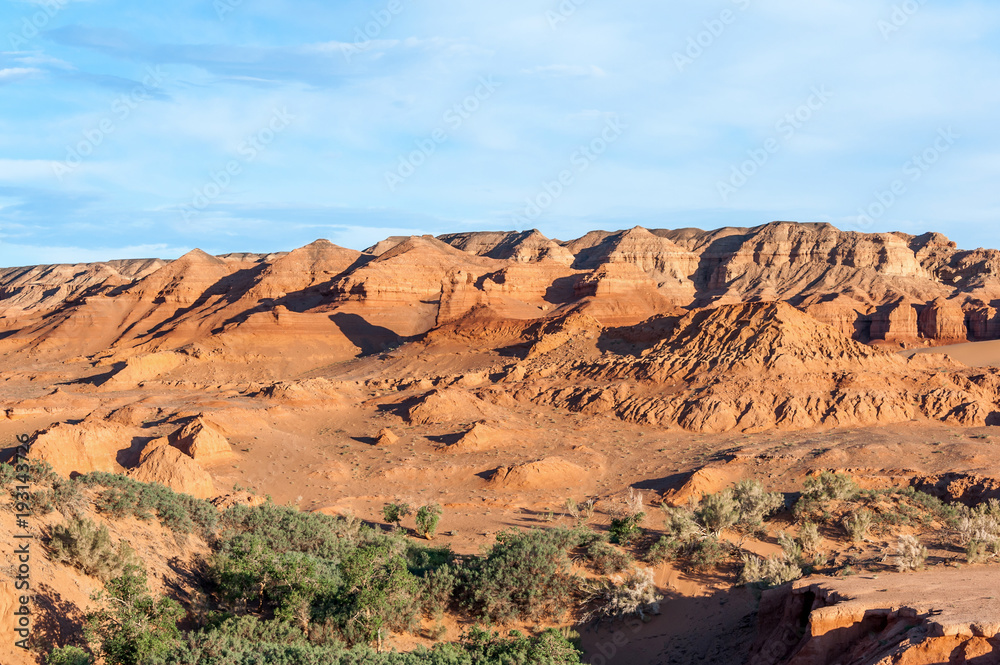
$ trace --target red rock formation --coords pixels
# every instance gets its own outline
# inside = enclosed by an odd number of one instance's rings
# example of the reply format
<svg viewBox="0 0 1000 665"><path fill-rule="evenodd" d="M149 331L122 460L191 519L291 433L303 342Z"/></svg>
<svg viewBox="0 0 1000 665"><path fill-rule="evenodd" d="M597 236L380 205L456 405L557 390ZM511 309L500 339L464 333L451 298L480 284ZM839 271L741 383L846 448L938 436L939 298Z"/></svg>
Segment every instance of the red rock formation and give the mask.
<svg viewBox="0 0 1000 665"><path fill-rule="evenodd" d="M929 339L952 342L966 341L968 337L965 321L965 314L960 306L942 298L938 298L921 311L918 317L918 324L920 335Z"/></svg>
<svg viewBox="0 0 1000 665"><path fill-rule="evenodd" d="M983 590L995 586L995 572L988 568L953 570L939 568L928 572L842 578L811 578L763 593L758 616L758 637L746 662L751 665L867 665L875 663L917 665L995 663L1000 643L1000 617L990 603L983 603ZM809 617L806 632L802 635L801 629L803 617Z"/></svg>
<svg viewBox="0 0 1000 665"><path fill-rule="evenodd" d="M883 340L887 342L894 342L911 343L916 341L918 337L917 314L916 306L909 302L899 302L877 308L871 315L870 339L875 340Z"/></svg>

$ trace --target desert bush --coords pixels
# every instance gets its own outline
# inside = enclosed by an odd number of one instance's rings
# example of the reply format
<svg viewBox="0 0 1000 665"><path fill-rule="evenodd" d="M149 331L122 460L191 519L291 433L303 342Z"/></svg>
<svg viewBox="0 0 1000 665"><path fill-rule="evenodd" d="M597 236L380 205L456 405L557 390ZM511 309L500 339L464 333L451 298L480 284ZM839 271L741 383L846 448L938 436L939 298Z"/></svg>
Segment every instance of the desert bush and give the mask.
<svg viewBox="0 0 1000 665"><path fill-rule="evenodd" d="M365 646L346 648L338 644L321 645L311 644L300 629L275 621L262 621L248 616L229 619L197 632L191 633L169 653L150 658L145 665L345 665L483 665L525 663L544 665L576 665L580 663L580 650L572 643L572 637L550 629L534 637L526 637L515 630L504 636L474 627L464 634L460 642L437 644L432 650L420 647L408 653L385 652L379 653Z"/></svg>
<svg viewBox="0 0 1000 665"><path fill-rule="evenodd" d="M68 480L57 476L52 481L51 488L32 493L31 499L32 507L41 514L48 514L57 510L69 516L75 516L80 513L86 501L82 493L79 483L74 480Z"/></svg>
<svg viewBox="0 0 1000 665"><path fill-rule="evenodd" d="M580 508L576 500L570 497L565 500L565 506L568 516L575 520L579 519L580 515Z"/></svg>
<svg viewBox="0 0 1000 665"><path fill-rule="evenodd" d="M709 537L700 540L695 543L691 549L689 557L690 563L695 570L704 572L712 569L718 566L729 556L730 552L729 548L716 538Z"/></svg>
<svg viewBox="0 0 1000 665"><path fill-rule="evenodd" d="M802 577L803 571L799 565L785 556L779 557L772 556L765 558L750 554L743 554L741 558L743 565L738 581L741 584L765 588L777 586L793 581Z"/></svg>
<svg viewBox="0 0 1000 665"><path fill-rule="evenodd" d="M132 516L144 520L150 520L155 515L164 526L177 533L185 534L198 530L205 538L214 535L219 523L219 511L209 502L184 494L177 493L165 486L155 483L141 483L123 475L100 472L80 476L77 480L84 486L104 488L95 501L95 506L101 511L117 518Z"/></svg>
<svg viewBox="0 0 1000 665"><path fill-rule="evenodd" d="M800 541L788 534L782 531L777 535L777 541L783 552L785 559L794 562L798 563L802 561L804 548Z"/></svg>
<svg viewBox="0 0 1000 665"><path fill-rule="evenodd" d="M59 480L65 480L55 473L48 461L33 459L27 459L22 462L21 473L17 473L17 467L6 463L0 463L0 486L7 487L15 482L19 484L39 485L49 487ZM26 479L27 483L22 482Z"/></svg>
<svg viewBox="0 0 1000 665"><path fill-rule="evenodd" d="M430 570L422 579L422 584L419 592L421 609L426 616L433 618L439 618L450 608L454 598L455 592L460 580L455 568L449 565Z"/></svg>
<svg viewBox="0 0 1000 665"><path fill-rule="evenodd" d="M973 543L981 543L996 550L1000 544L1000 502L995 499L971 508L964 508L953 521L957 533L958 545L967 546Z"/></svg>
<svg viewBox="0 0 1000 665"><path fill-rule="evenodd" d="M484 557L474 559L458 570L460 582L456 590L461 606L477 617L502 623L518 620L537 620L552 616L560 616L570 605L580 580L572 573L567 550L578 546L580 536L577 532L564 530L542 531L535 530L526 532L506 531L497 536L497 541Z"/></svg>
<svg viewBox="0 0 1000 665"><path fill-rule="evenodd" d="M593 516L595 511L596 505L596 500L592 498L579 505L580 513L585 519L589 521Z"/></svg>
<svg viewBox="0 0 1000 665"><path fill-rule="evenodd" d="M647 563L653 564L657 564L676 559L685 548L685 543L679 539L669 536L663 536L650 547L644 558Z"/></svg>
<svg viewBox="0 0 1000 665"><path fill-rule="evenodd" d="M822 538L817 524L811 522L807 522L801 525L799 536L799 541L804 552L808 554L814 554L819 553L819 549L822 543Z"/></svg>
<svg viewBox="0 0 1000 665"><path fill-rule="evenodd" d="M627 495L624 500L624 506L623 511L625 516L636 516L644 513L644 495L640 492L629 486Z"/></svg>
<svg viewBox="0 0 1000 665"><path fill-rule="evenodd" d="M596 541L587 548L587 556L595 572L605 575L622 572L630 568L634 562L634 558L630 554L602 541Z"/></svg>
<svg viewBox="0 0 1000 665"><path fill-rule="evenodd" d="M612 518L609 528L609 536L612 542L623 545L627 545L643 533L640 525L645 518L645 513L640 512L635 514L625 515L620 517Z"/></svg>
<svg viewBox="0 0 1000 665"><path fill-rule="evenodd" d="M48 545L50 552L50 558L54 561L77 567L85 573L105 581L118 576L135 558L134 552L125 541L120 541L117 547L112 545L110 534L106 526L98 526L89 519L74 518L66 525L58 525L54 527Z"/></svg>
<svg viewBox="0 0 1000 665"><path fill-rule="evenodd" d="M90 654L76 646L69 645L53 649L47 656L45 661L46 665L91 665L92 661Z"/></svg>
<svg viewBox="0 0 1000 665"><path fill-rule="evenodd" d="M177 602L165 597L153 598L148 590L146 573L139 566L129 565L121 575L109 581L104 590L93 597L94 601L100 603L100 609L88 614L86 621L86 634L89 642L99 645L99 653L107 665L146 665L150 661L168 653L178 645L180 636L176 623L184 613Z"/></svg>
<svg viewBox="0 0 1000 665"><path fill-rule="evenodd" d="M847 474L827 472L822 472L819 476L809 478L805 481L802 498L813 501L840 500L849 500L857 496L859 489L853 478Z"/></svg>
<svg viewBox="0 0 1000 665"><path fill-rule="evenodd" d="M736 525L740 518L740 510L731 490L725 490L719 493L704 495L694 513L697 522L706 530L708 534L717 537L726 529Z"/></svg>
<svg viewBox="0 0 1000 665"><path fill-rule="evenodd" d="M751 480L744 480L736 484L732 489L732 497L736 505L738 516L735 525L745 532L756 533L761 530L765 519L784 507L785 503L784 496L777 492L767 493L760 482Z"/></svg>
<svg viewBox="0 0 1000 665"><path fill-rule="evenodd" d="M845 516L843 523L846 532L851 537L852 541L857 543L865 541L874 522L874 518L871 512L867 510L861 510L851 515Z"/></svg>
<svg viewBox="0 0 1000 665"><path fill-rule="evenodd" d="M590 588L587 603L594 607L585 616L585 620L607 618L613 620L636 616L644 620L651 616L659 613L659 602L664 598L657 591L652 570L648 569L635 569L626 575L614 577Z"/></svg>
<svg viewBox="0 0 1000 665"><path fill-rule="evenodd" d="M406 503L393 503L385 505L382 512L387 523L395 524L397 529L401 527L401 521L412 513L410 505Z"/></svg>
<svg viewBox="0 0 1000 665"><path fill-rule="evenodd" d="M443 512L441 506L435 503L424 506L419 509L416 515L416 531L428 539L432 539L436 531L440 519Z"/></svg>
<svg viewBox="0 0 1000 665"><path fill-rule="evenodd" d="M990 545L985 542L973 540L968 542L966 549L967 562L971 564L986 562L991 556L990 551Z"/></svg>
<svg viewBox="0 0 1000 665"><path fill-rule="evenodd" d="M897 543L897 570L901 572L922 569L926 561L928 554L927 548L921 545L920 541L913 535L901 535Z"/></svg>
<svg viewBox="0 0 1000 665"><path fill-rule="evenodd" d="M372 643L381 639L385 631L409 630L413 627L419 607L419 581L408 569L406 561L394 543L386 541L356 548L347 554L338 568L343 581L335 594L316 594L320 597L313 609L313 619L319 622L332 621L337 625L348 644Z"/></svg>

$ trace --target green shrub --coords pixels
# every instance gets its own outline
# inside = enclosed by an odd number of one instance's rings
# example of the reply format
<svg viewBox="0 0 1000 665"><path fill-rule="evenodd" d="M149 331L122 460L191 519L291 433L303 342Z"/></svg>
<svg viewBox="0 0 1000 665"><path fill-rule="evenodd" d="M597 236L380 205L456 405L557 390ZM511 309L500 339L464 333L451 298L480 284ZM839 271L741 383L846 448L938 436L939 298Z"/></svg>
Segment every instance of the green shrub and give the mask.
<svg viewBox="0 0 1000 665"><path fill-rule="evenodd" d="M736 524L743 532L756 533L762 529L764 520L785 506L784 496L780 493L776 492L769 493L764 491L763 486L759 481L745 480L737 483L732 490L732 497L738 513Z"/></svg>
<svg viewBox="0 0 1000 665"><path fill-rule="evenodd" d="M802 577L803 572L799 565L785 557L776 557L772 556L765 559L751 554L743 554L741 558L743 565L738 581L741 584L765 588L777 586L793 581Z"/></svg>
<svg viewBox="0 0 1000 665"><path fill-rule="evenodd" d="M417 533L428 539L432 539L435 533L443 511L440 505L436 504L430 504L420 508L417 512L416 517L416 527Z"/></svg>
<svg viewBox="0 0 1000 665"><path fill-rule="evenodd" d="M461 580L452 566L447 565L429 571L422 579L422 584L420 590L421 608L426 617L439 618L451 607L456 590Z"/></svg>
<svg viewBox="0 0 1000 665"><path fill-rule="evenodd" d="M385 541L359 547L348 553L340 564L341 586L336 594L322 598L313 611L313 618L319 622L333 620L349 644L372 643L381 639L385 630L408 630L413 626L419 607L419 581L408 569L406 560L395 543Z"/></svg>
<svg viewBox="0 0 1000 665"><path fill-rule="evenodd" d="M710 535L718 537L722 531L736 525L740 517L740 510L731 490L725 490L718 493L705 495L701 500L694 514L697 521Z"/></svg>
<svg viewBox="0 0 1000 665"><path fill-rule="evenodd" d="M116 518L131 516L144 520L149 520L156 516L164 526L178 533L185 534L197 530L206 537L214 535L219 523L219 515L217 509L206 501L184 494L177 493L165 486L155 483L141 483L123 475L100 472L95 472L80 477L76 480L85 486L106 488L95 499L95 505L99 510Z"/></svg>
<svg viewBox="0 0 1000 665"><path fill-rule="evenodd" d="M536 531L525 532L507 531L497 535L497 542L484 558L475 558L458 570L461 581L456 591L462 606L478 617L501 623L524 620L536 620L561 616L572 603L572 598L579 585L579 579L571 573L571 564L566 551L579 543L579 533L564 530Z"/></svg>
<svg viewBox="0 0 1000 665"><path fill-rule="evenodd" d="M395 524L397 528L401 528L401 523L403 519L411 514L411 507L406 503L393 503L385 505L382 512L387 523L391 524Z"/></svg>
<svg viewBox="0 0 1000 665"><path fill-rule="evenodd" d="M811 522L806 522L801 526L799 536L799 542L801 543L803 551L808 554L817 554L822 543L822 537L816 524Z"/></svg>
<svg viewBox="0 0 1000 665"><path fill-rule="evenodd" d="M645 517L645 513L641 512L634 514L611 519L609 530L609 535L612 542L624 545L628 545L636 538L642 535L642 530L640 526Z"/></svg>
<svg viewBox="0 0 1000 665"><path fill-rule="evenodd" d="M555 630L547 630L535 637L527 637L513 630L506 637L474 627L469 630L458 643L437 644L432 650L419 647L408 653L378 653L365 646L346 648L337 644L323 645L311 644L301 630L278 621L261 621L256 618L240 617L230 619L189 635L170 652L150 658L146 665L297 665L491 665L498 664L576 665L580 663L580 651L567 636Z"/></svg>
<svg viewBox="0 0 1000 665"><path fill-rule="evenodd" d="M851 537L853 542L862 542L866 540L872 526L874 522L874 518L871 512L867 510L862 510L855 513L844 518L844 528Z"/></svg>
<svg viewBox="0 0 1000 665"><path fill-rule="evenodd" d="M729 549L721 542L717 538L709 537L698 541L694 545L689 556L690 563L696 570L704 572L713 569L722 563L729 555Z"/></svg>
<svg viewBox="0 0 1000 665"><path fill-rule="evenodd" d="M73 480L69 480L56 476L52 480L51 488L32 493L31 498L32 508L42 514L48 514L57 510L67 515L78 515L85 504L85 499L80 488L80 484Z"/></svg>
<svg viewBox="0 0 1000 665"><path fill-rule="evenodd" d="M813 501L834 500L849 500L855 498L860 491L854 479L849 475L840 473L822 472L820 476L808 478L805 482L802 497Z"/></svg>
<svg viewBox="0 0 1000 665"><path fill-rule="evenodd" d="M966 552L967 562L971 564L982 563L986 561L990 558L990 545L982 541L972 540L966 545Z"/></svg>
<svg viewBox="0 0 1000 665"><path fill-rule="evenodd" d="M146 574L139 566L127 566L122 575L111 580L107 583L104 591L94 595L93 600L101 604L101 608L87 615L86 630L88 641L99 645L99 655L103 656L107 665L145 665L153 659L168 653L178 645L180 634L176 623L184 613L179 604L168 598L153 598L149 593Z"/></svg>
<svg viewBox="0 0 1000 665"><path fill-rule="evenodd" d="M676 559L685 548L685 543L677 538L670 536L663 536L651 546L645 556L646 562L656 565L668 561Z"/></svg>
<svg viewBox="0 0 1000 665"><path fill-rule="evenodd" d="M631 555L618 549L604 542L596 541L587 548L587 556L590 561L595 572L605 575L622 572L632 567L634 559Z"/></svg>
<svg viewBox="0 0 1000 665"><path fill-rule="evenodd" d="M51 560L79 568L85 573L99 578L105 581L118 576L135 558L134 552L124 540L119 542L117 548L112 545L109 531L106 526L98 526L89 519L74 518L66 525L55 526L48 544Z"/></svg>
<svg viewBox="0 0 1000 665"><path fill-rule="evenodd" d="M91 665L92 661L91 655L79 647L73 646L66 646L53 649L46 658L45 665Z"/></svg>

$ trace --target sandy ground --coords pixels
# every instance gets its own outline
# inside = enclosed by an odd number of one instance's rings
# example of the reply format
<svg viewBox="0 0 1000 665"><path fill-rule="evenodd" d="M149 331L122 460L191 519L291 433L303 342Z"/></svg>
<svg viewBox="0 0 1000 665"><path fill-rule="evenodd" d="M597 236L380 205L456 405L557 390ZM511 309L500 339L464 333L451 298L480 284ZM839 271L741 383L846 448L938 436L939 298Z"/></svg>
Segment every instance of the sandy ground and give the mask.
<svg viewBox="0 0 1000 665"><path fill-rule="evenodd" d="M902 352L900 353L906 357L910 357L916 354L945 354L956 360L972 367L1000 367L1000 340L990 340L992 341L977 342L940 346Z"/></svg>

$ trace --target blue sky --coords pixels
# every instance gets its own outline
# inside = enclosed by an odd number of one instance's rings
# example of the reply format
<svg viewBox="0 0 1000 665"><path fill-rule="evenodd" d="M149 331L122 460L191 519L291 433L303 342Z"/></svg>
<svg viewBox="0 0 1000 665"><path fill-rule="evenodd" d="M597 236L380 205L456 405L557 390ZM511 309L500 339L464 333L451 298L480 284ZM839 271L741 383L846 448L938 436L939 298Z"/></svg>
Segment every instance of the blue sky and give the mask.
<svg viewBox="0 0 1000 665"><path fill-rule="evenodd" d="M774 220L827 221L847 230L943 232L964 247L1000 247L1000 131L996 118L1000 93L1000 6L983 1L909 0L634 0L376 1L185 0L157 3L104 0L8 0L0 8L0 266L147 256L174 257L196 246L213 253L288 250L321 237L359 249L389 235L531 228L564 240L596 228L753 226Z"/></svg>

